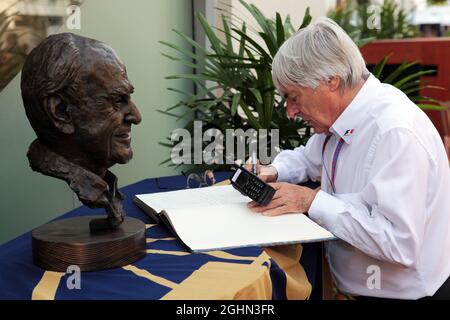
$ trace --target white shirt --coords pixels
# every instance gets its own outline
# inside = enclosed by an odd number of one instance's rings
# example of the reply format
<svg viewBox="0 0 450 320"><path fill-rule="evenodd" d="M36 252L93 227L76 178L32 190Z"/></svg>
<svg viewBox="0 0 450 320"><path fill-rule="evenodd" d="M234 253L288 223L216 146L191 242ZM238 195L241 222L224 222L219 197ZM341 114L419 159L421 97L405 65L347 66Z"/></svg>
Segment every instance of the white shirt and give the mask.
<svg viewBox="0 0 450 320"><path fill-rule="evenodd" d="M371 74L356 96L330 129L332 135L324 152L325 169L322 164L322 151L325 134L314 134L304 147L283 151L276 157L273 164L278 171L278 182L299 183L309 179L321 182L321 190L317 194L309 210L309 217L341 239L326 243L328 260L333 278L339 290L347 294L404 299L415 299L434 294L450 274L450 173L448 159L440 136L428 117L400 91L392 86L381 83ZM340 138L345 140L337 161L334 194L330 184L333 153Z"/></svg>

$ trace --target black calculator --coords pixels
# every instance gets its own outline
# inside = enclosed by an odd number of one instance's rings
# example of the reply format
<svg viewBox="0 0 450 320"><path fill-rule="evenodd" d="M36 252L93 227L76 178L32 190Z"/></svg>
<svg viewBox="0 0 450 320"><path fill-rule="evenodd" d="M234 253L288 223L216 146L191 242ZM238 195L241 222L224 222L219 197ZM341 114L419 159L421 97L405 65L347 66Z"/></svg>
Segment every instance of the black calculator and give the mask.
<svg viewBox="0 0 450 320"><path fill-rule="evenodd" d="M249 197L254 201L263 206L267 205L271 200L275 193L275 189L252 173L248 171L242 167L238 167L234 173L230 178L232 186L244 195Z"/></svg>

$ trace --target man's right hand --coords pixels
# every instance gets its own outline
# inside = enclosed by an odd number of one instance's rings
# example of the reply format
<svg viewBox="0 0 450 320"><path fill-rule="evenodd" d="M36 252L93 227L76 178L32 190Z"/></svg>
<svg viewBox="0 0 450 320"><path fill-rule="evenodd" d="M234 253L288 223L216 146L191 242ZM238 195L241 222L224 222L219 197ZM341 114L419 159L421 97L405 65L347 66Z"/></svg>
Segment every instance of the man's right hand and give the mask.
<svg viewBox="0 0 450 320"><path fill-rule="evenodd" d="M262 180L266 182L276 182L278 177L278 173L276 168L274 166L270 165L263 165L259 164L259 160L256 166L256 168L257 176ZM252 164L247 162L244 167L248 171L252 172Z"/></svg>

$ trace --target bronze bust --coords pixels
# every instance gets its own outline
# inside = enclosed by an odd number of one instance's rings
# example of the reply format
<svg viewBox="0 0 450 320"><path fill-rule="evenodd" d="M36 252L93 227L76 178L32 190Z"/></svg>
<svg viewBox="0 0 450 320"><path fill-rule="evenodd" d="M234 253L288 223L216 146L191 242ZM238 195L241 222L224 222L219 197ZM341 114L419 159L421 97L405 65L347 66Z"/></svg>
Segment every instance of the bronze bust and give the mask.
<svg viewBox="0 0 450 320"><path fill-rule="evenodd" d="M126 69L112 48L102 42L68 33L63 33L50 36L46 39L29 54L22 71L21 88L26 114L37 136L36 140L31 144L27 155L32 169L46 175L52 176L66 181L82 203L92 208L106 208L107 219L95 219L89 222L91 232L117 228L125 218L122 206L123 195L117 188L117 177L107 169L117 163L122 164L126 163L132 158L131 137L131 126L141 123L141 116L136 106L129 98L134 89L127 77Z"/></svg>
<svg viewBox="0 0 450 320"><path fill-rule="evenodd" d="M122 205L123 195L117 188L117 177L107 169L117 163L124 164L132 158L131 139L131 125L141 123L141 115L129 96L133 93L133 87L127 77L126 69L112 48L102 42L68 33L49 36L27 56L22 72L21 87L26 114L37 136L30 146L27 154L31 168L36 171L66 181L82 203L92 208L104 208L108 216L82 216L52 221L32 231L33 262L42 268L55 271L65 271L68 266L78 265L81 271L90 271L118 267L131 263L145 255L145 224L138 219L126 217Z"/></svg>

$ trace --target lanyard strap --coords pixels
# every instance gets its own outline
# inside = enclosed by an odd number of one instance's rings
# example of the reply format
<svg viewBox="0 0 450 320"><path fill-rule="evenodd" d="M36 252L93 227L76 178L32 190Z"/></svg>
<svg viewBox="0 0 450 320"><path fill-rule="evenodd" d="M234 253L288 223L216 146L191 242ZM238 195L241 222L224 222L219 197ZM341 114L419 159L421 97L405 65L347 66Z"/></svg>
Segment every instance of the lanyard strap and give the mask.
<svg viewBox="0 0 450 320"><path fill-rule="evenodd" d="M344 142L345 141L341 138L338 143L335 150L333 157L332 166L332 183L334 187L334 185L335 177L337 160L343 144Z"/></svg>
<svg viewBox="0 0 450 320"><path fill-rule="evenodd" d="M335 192L334 181L335 181L336 169L337 162L339 155L340 152L342 148L342 146L344 142L343 138L341 138L338 143L335 150L333 157L332 164L332 170L331 185L334 192ZM324 142L322 150L322 158L323 158L326 146L328 142L331 137L331 135L327 136Z"/></svg>

